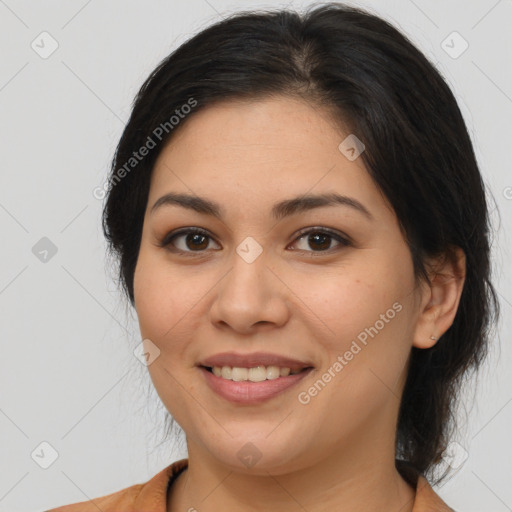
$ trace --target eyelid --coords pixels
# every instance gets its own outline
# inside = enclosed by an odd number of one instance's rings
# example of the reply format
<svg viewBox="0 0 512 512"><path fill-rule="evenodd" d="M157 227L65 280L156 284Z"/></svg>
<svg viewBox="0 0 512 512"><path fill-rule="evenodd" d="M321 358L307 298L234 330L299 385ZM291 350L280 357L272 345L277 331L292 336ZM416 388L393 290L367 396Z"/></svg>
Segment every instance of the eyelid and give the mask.
<svg viewBox="0 0 512 512"><path fill-rule="evenodd" d="M336 240L339 244L338 248L333 248L322 251L311 251L298 249L297 252L311 253L313 255L331 254L341 247L353 246L353 242L350 237L339 231L334 229L322 226L313 226L302 229L293 236L295 237L291 243L295 243L308 234L318 233L325 234ZM180 236L191 234L201 234L220 245L210 233L202 228L194 227L185 227L169 233L165 235L162 241L158 245L163 248L167 248L172 245L172 241ZM183 253L195 256L203 255L208 250L194 251L186 251L175 248L171 251L178 253Z"/></svg>

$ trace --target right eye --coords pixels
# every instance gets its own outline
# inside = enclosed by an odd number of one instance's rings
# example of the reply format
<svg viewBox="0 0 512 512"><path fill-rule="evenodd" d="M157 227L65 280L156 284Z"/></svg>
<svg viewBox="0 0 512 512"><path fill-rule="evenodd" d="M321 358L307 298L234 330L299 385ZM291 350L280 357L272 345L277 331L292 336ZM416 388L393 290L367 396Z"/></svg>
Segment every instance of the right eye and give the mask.
<svg viewBox="0 0 512 512"><path fill-rule="evenodd" d="M209 241L214 241L207 232L198 228L188 228L186 229L182 229L177 232L172 232L166 235L163 240L159 244L160 247L166 248L173 252L192 253L200 253L208 249Z"/></svg>

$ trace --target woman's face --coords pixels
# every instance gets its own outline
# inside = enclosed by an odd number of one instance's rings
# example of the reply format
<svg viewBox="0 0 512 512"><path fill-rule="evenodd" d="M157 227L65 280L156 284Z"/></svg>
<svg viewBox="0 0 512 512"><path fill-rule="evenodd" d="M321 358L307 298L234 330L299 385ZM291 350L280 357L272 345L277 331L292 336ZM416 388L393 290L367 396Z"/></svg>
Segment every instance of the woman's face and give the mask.
<svg viewBox="0 0 512 512"><path fill-rule="evenodd" d="M152 358L148 367L154 386L166 407L186 433L189 451L239 470L279 474L341 456L355 464L374 459L376 455L394 456L395 424L410 351L415 340L421 301L414 281L411 256L394 214L369 176L350 139L338 148L350 133L341 133L321 112L304 102L283 97L248 103L227 102L195 113L160 154L153 172L134 282L135 302L142 338L150 340ZM220 378L200 366L219 353L227 356L217 366L237 367L278 366L274 369L236 370L224 369ZM197 200L189 200L186 207L170 200L152 208L166 193L193 196L216 205L218 217ZM337 203L305 198L335 195L351 198ZM312 368L292 377L281 367ZM271 359L243 359L258 353L277 357L273 364ZM236 381L249 377L263 382ZM200 229L202 234L186 233L190 229Z"/></svg>

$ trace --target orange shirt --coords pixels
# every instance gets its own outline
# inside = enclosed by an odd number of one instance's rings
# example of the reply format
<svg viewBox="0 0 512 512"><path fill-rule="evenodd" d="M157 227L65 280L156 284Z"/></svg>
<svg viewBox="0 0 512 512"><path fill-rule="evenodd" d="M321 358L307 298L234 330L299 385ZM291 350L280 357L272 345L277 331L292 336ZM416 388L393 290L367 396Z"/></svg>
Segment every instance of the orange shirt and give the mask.
<svg viewBox="0 0 512 512"><path fill-rule="evenodd" d="M88 501L62 506L45 512L97 512L101 509L101 512L166 512L167 496L167 491L180 472L188 466L188 459L181 459L162 470L147 482L143 484L137 484L111 494ZM455 512L449 508L434 491L424 476L418 475L413 512Z"/></svg>

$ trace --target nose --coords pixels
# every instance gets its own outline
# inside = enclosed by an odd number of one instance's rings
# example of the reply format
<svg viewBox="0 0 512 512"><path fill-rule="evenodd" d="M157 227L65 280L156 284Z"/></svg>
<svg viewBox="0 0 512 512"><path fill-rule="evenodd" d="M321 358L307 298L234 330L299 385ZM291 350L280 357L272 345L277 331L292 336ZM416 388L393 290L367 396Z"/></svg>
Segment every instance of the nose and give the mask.
<svg viewBox="0 0 512 512"><path fill-rule="evenodd" d="M232 267L218 284L217 293L211 306L210 313L211 322L219 328L226 329L230 328L240 334L249 334L262 330L269 330L283 326L289 319L289 302L287 298L287 287L275 272L267 266L267 258L264 250L256 260L249 263L235 252L232 259Z"/></svg>

